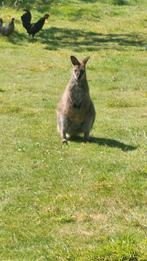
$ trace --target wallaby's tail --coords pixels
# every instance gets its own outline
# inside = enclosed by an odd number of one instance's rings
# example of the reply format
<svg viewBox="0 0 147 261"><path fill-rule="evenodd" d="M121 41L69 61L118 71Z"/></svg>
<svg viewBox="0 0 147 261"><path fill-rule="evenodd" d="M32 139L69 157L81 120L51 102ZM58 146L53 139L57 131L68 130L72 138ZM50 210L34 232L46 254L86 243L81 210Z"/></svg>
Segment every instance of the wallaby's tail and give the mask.
<svg viewBox="0 0 147 261"><path fill-rule="evenodd" d="M24 12L25 12L21 17L23 27L28 31L31 26L31 15L30 11L25 9Z"/></svg>

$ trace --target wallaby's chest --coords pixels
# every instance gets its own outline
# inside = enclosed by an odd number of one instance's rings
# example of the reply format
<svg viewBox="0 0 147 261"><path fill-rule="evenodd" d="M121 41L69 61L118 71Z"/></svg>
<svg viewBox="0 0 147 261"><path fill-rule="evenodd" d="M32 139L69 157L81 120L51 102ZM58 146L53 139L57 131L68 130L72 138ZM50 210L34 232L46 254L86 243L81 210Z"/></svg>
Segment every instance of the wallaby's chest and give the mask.
<svg viewBox="0 0 147 261"><path fill-rule="evenodd" d="M78 108L80 108L85 95L85 93L82 88L79 88L79 87L75 85L72 89L71 92L70 98L73 105L73 107Z"/></svg>

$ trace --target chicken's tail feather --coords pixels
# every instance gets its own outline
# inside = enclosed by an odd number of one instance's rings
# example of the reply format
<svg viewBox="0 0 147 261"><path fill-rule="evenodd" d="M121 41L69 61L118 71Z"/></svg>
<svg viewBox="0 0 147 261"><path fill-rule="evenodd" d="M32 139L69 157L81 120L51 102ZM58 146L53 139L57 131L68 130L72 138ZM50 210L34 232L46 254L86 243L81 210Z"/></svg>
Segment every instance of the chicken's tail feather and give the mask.
<svg viewBox="0 0 147 261"><path fill-rule="evenodd" d="M31 26L31 15L30 11L26 10L24 10L25 12L21 17L23 27L27 30L29 30L29 29Z"/></svg>

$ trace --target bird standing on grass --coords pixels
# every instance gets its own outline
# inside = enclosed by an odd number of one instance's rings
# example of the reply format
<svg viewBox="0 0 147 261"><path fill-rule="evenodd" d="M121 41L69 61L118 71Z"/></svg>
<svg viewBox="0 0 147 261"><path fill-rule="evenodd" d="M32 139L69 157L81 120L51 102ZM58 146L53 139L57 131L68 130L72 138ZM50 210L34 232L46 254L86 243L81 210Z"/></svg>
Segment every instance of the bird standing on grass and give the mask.
<svg viewBox="0 0 147 261"><path fill-rule="evenodd" d="M24 27L29 35L32 35L33 39L35 35L35 34L39 32L43 27L46 19L48 19L49 15L50 14L46 14L42 17L35 23L31 23L32 16L30 11L26 9L24 9L24 13L25 12L21 17L23 27Z"/></svg>
<svg viewBox="0 0 147 261"><path fill-rule="evenodd" d="M11 35L14 31L15 27L14 24L15 18L12 18L8 25L3 27L2 24L3 26L3 21L4 20L0 19L0 33L6 36L7 36Z"/></svg>

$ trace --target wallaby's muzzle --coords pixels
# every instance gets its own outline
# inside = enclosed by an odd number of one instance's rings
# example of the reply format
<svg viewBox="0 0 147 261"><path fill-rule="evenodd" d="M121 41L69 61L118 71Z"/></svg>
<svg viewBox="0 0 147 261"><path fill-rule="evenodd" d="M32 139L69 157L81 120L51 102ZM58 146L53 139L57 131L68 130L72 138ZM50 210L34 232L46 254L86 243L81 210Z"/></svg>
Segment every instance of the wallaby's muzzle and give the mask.
<svg viewBox="0 0 147 261"><path fill-rule="evenodd" d="M80 71L78 79L81 79L85 72L86 71L82 69L81 71L80 69Z"/></svg>
<svg viewBox="0 0 147 261"><path fill-rule="evenodd" d="M78 69L74 70L74 76L76 80L81 80L85 72L85 70L83 69Z"/></svg>

